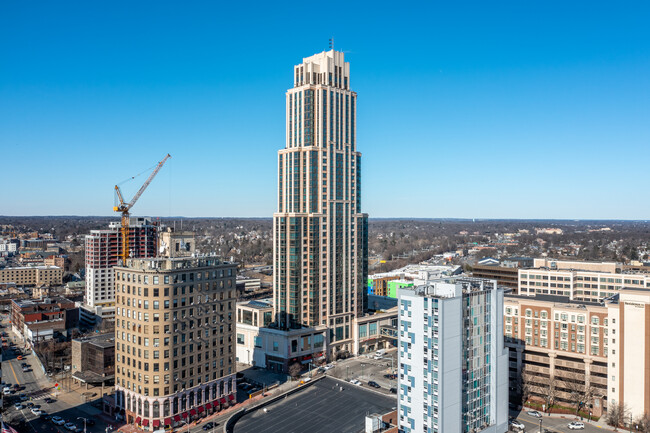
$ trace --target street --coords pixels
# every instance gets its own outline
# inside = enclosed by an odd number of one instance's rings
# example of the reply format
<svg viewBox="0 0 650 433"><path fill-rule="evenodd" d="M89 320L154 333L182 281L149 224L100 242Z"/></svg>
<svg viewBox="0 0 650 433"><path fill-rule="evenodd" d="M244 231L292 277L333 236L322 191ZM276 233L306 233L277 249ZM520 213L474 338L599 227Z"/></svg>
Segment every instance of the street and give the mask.
<svg viewBox="0 0 650 433"><path fill-rule="evenodd" d="M542 423L543 432L572 432L581 431L587 433L603 432L603 429L595 425L589 423L583 419L585 426L585 430L571 430L567 427L570 422L580 420L571 415L565 415L565 418L547 416L543 414ZM525 425L525 432L530 433L538 433L540 430L540 419L527 414L525 409L520 412L516 411L510 411L510 416L516 418Z"/></svg>

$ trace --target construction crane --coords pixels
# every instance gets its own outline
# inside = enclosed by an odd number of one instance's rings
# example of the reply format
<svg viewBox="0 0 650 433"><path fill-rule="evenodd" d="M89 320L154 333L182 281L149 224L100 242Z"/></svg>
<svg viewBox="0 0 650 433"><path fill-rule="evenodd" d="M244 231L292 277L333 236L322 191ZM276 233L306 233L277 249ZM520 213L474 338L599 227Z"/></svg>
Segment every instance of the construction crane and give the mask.
<svg viewBox="0 0 650 433"><path fill-rule="evenodd" d="M129 213L130 210L157 174L164 164L172 155L167 154L162 161L160 161L145 182L134 196L128 204L124 202L119 186L115 184L115 191L120 203L112 209L117 212L121 212L122 253L121 254L122 264L126 264L126 259L130 256L129 243L129 222L130 224Z"/></svg>

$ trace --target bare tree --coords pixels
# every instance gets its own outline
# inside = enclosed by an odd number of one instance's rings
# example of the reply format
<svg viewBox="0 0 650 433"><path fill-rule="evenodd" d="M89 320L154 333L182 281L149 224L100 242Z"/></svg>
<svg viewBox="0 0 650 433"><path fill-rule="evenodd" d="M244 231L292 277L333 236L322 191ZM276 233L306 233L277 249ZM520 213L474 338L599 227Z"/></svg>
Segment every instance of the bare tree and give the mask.
<svg viewBox="0 0 650 433"><path fill-rule="evenodd" d="M576 414L584 407L588 405L592 400L597 392L595 388L589 383L586 382L584 374L571 371L566 371L563 375L561 383L562 386L570 396L571 400L575 402Z"/></svg>
<svg viewBox="0 0 650 433"><path fill-rule="evenodd" d="M550 411L551 406L554 404L557 397L558 390L557 389L557 381L555 377L539 377L540 380L534 384L535 391L542 396L545 404L545 410Z"/></svg>
<svg viewBox="0 0 650 433"><path fill-rule="evenodd" d="M296 378L300 373L302 369L302 367L300 363L299 362L295 362L289 366L289 374L292 378Z"/></svg>
<svg viewBox="0 0 650 433"><path fill-rule="evenodd" d="M607 419L608 424L615 427L615 431L618 427L623 425L625 420L629 418L630 411L626 404L619 404L615 401L608 404Z"/></svg>
<svg viewBox="0 0 650 433"><path fill-rule="evenodd" d="M650 433L650 415L646 411L644 414L638 417L635 421L635 427L636 427L638 431L645 433Z"/></svg>

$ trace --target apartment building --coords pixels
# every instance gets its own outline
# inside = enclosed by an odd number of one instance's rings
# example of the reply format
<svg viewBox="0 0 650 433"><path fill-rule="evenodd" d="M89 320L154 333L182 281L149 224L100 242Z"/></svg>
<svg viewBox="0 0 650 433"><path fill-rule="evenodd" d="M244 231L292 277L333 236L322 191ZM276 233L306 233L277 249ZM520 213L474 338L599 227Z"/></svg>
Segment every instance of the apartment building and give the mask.
<svg viewBox="0 0 650 433"><path fill-rule="evenodd" d="M56 266L25 266L21 267L9 267L0 269L0 283L14 283L18 286L58 286L62 285L63 269Z"/></svg>
<svg viewBox="0 0 650 433"><path fill-rule="evenodd" d="M579 300L591 302L597 302L615 295L624 287L633 288L645 288L650 287L650 274L638 273L626 271L621 272L616 263L611 262L586 262L564 261L549 259L535 259L534 268L518 270L519 285L519 294L531 296L537 294L567 296L572 300Z"/></svg>
<svg viewBox="0 0 650 433"><path fill-rule="evenodd" d="M398 402L399 428L401 432L442 432L446 433L465 432L505 432L508 427L508 389L507 350L504 345L503 332L503 289L497 287L496 281L462 277L433 280L422 286L400 289L399 294L399 353Z"/></svg>
<svg viewBox="0 0 650 433"><path fill-rule="evenodd" d="M273 232L274 252L274 318L280 328L313 327L325 324L331 331L329 337L331 356L351 351L353 345L352 328L355 317L363 315L367 308L367 214L361 213L361 153L357 151L356 122L356 93L350 90L350 67L342 52L330 50L306 58L293 68L294 86L286 92L286 146L278 152L278 212L274 214Z"/></svg>
<svg viewBox="0 0 650 433"><path fill-rule="evenodd" d="M82 312L82 316L92 325L95 321L95 315L102 319L113 319L115 314L115 287L113 267L121 261L122 245L121 223L115 222L109 224L109 229L93 230L85 238L85 262L86 276L85 305L87 312ZM131 217L129 228L129 237L130 257L156 257L158 253L158 225L148 218Z"/></svg>
<svg viewBox="0 0 650 433"><path fill-rule="evenodd" d="M125 265L115 267L116 316L115 327L116 353L116 405L127 421L146 429L175 428L198 417L203 412L211 413L229 405L235 400L236 391L235 374L235 316L236 264L223 261L212 255L199 255L183 247L185 241L170 236L164 257L128 259Z"/></svg>
<svg viewBox="0 0 650 433"><path fill-rule="evenodd" d="M596 416L601 416L607 405L608 358L610 331L608 327L608 305L572 300L568 296L547 295L525 296L519 295L506 295L504 302L504 321L503 326L506 345L509 349L510 399L517 402L528 398L543 402L551 394L555 403L570 407L580 400L582 409Z"/></svg>

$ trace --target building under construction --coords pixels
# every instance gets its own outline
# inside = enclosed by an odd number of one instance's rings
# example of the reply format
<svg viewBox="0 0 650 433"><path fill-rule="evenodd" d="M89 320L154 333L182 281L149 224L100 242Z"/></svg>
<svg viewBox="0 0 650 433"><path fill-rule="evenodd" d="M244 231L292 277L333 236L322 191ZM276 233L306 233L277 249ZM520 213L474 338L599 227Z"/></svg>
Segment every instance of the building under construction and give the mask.
<svg viewBox="0 0 650 433"><path fill-rule="evenodd" d="M82 320L89 324L95 323L96 316L102 319L113 319L115 308L115 291L113 267L121 263L123 255L122 224L118 222L109 223L109 229L93 230L85 238L85 258L86 276L85 311L82 311ZM157 257L158 249L159 223L153 221L149 218L137 217L130 217L128 230L129 234L129 249L128 256L146 258Z"/></svg>

